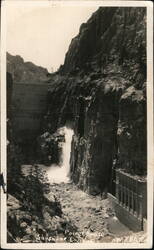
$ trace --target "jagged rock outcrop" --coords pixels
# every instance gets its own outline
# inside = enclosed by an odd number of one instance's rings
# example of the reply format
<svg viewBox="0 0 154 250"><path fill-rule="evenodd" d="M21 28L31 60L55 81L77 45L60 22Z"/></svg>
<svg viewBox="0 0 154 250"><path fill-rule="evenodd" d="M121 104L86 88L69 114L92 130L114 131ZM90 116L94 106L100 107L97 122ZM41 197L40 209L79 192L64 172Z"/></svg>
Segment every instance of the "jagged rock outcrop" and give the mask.
<svg viewBox="0 0 154 250"><path fill-rule="evenodd" d="M101 193L109 186L112 166L114 161L118 167L123 168L127 171L133 174L146 174L146 71L146 9L139 7L126 7L122 8L118 7L100 7L92 16L86 24L82 24L78 35L72 41L66 56L64 65L59 70L52 79L52 87L49 92L48 97L48 109L46 119L48 125L46 129L50 132L70 121L75 133L72 141L71 164L71 176L74 182L78 184L81 188L94 194Z"/></svg>
<svg viewBox="0 0 154 250"><path fill-rule="evenodd" d="M92 16L87 23L81 25L79 35L73 39L66 55L65 62L61 70L66 73L71 72L76 70L93 71L101 70L107 72L107 65L115 62L117 67L119 64L126 67L129 66L129 70L133 62L139 62L141 67L142 64L144 71L145 69L144 65L145 63L145 52L146 34L145 30L146 20L146 8L140 8L124 7L125 8L112 7L108 8L104 7L100 7ZM130 60L132 62L127 62Z"/></svg>
<svg viewBox="0 0 154 250"><path fill-rule="evenodd" d="M43 82L46 83L48 79L48 73L47 69L44 68L36 65L31 62L24 62L23 58L22 57L18 55L14 56L9 53L7 53L7 71L12 74L13 79L14 83L38 84Z"/></svg>
<svg viewBox="0 0 154 250"><path fill-rule="evenodd" d="M38 137L37 140L37 160L45 164L49 165L53 164L57 164L57 165L61 163L61 159L62 149L61 143L65 141L64 135L59 132L52 134L48 133L50 132L45 132L45 133Z"/></svg>
<svg viewBox="0 0 154 250"><path fill-rule="evenodd" d="M54 194L50 189L49 185L46 181L44 174L36 166L36 170L33 169L32 173L26 176L20 176L10 192L9 191L7 202L7 239L8 243L44 243L42 242L51 243L55 243L60 242L60 238L63 242L78 242L78 238L76 238L77 228L68 217L63 213L62 208L60 202Z"/></svg>

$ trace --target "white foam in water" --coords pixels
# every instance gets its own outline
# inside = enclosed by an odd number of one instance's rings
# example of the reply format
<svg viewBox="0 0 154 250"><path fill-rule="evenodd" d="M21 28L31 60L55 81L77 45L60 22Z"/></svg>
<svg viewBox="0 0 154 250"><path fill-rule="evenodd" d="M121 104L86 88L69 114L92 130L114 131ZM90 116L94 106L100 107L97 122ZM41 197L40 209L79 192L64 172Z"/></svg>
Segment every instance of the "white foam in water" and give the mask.
<svg viewBox="0 0 154 250"><path fill-rule="evenodd" d="M73 134L73 130L69 128L65 127L60 130L63 131L65 135L65 141L62 146L62 162L61 166L53 165L47 169L47 175L50 183L58 183L65 182L65 183L69 182L69 177L70 165L69 160L70 162L71 143Z"/></svg>

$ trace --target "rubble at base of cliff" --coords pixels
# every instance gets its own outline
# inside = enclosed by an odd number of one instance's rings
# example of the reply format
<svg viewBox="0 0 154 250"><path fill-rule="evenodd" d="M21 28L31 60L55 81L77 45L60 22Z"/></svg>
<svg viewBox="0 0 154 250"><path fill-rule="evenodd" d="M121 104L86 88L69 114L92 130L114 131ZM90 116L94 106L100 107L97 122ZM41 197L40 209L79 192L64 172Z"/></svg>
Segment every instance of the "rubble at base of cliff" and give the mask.
<svg viewBox="0 0 154 250"><path fill-rule="evenodd" d="M50 189L49 185L44 181L47 179L44 179L43 183L39 181L38 177L37 177L32 174L25 177L20 177L20 180L18 184L18 188L17 192L14 185L14 191L10 192L12 194L8 194L7 205L7 212L8 242L13 242L34 243L49 242L53 243L61 241L60 239L64 242L78 242L79 238L76 226L72 224L72 223L69 217L63 214L60 203L54 193ZM21 186L25 188L19 191Z"/></svg>

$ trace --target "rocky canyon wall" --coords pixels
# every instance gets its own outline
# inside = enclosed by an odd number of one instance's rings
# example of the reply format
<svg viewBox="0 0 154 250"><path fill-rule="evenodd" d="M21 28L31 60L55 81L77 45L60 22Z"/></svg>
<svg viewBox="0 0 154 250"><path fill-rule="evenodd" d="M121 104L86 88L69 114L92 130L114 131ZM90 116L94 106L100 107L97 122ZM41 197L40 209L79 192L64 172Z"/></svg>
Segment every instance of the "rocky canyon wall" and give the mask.
<svg viewBox="0 0 154 250"><path fill-rule="evenodd" d="M54 134L57 128L66 125L70 126L74 131L71 156L71 178L81 188L95 194L102 192L108 187L111 176L111 170L113 165L125 169L128 173L146 175L146 8L136 7L100 7L87 22L81 25L78 36L73 38L63 64L55 74L48 74L47 70L37 66L30 62L26 62L19 56L11 56L8 52L7 57L7 70L10 72L15 83L37 84L42 83L51 85L47 97L47 109L41 125L42 134L46 133L50 135ZM8 85L8 95L12 92L12 85ZM10 104L8 104L8 116L10 116ZM10 101L11 96L7 96ZM10 74L7 76L9 81Z"/></svg>
<svg viewBox="0 0 154 250"><path fill-rule="evenodd" d="M7 70L12 76L14 83L20 83L33 84L46 83L48 79L48 70L40 66L38 66L31 62L30 61L26 62L22 57L18 55L14 56L7 52L7 56L6 54L7 60Z"/></svg>
<svg viewBox="0 0 154 250"><path fill-rule="evenodd" d="M74 134L72 143L71 162L71 178L81 188L93 194L97 194L101 193L108 188L111 176L111 170L114 164L119 167L130 173L142 175L146 174L146 67L146 9L139 7L100 7L87 22L81 25L79 33L72 41L66 56L64 64L60 67L59 71L54 74L51 79L52 85L48 94L48 109L45 117L44 124L46 130L52 133L59 127L71 121L71 126L74 130Z"/></svg>

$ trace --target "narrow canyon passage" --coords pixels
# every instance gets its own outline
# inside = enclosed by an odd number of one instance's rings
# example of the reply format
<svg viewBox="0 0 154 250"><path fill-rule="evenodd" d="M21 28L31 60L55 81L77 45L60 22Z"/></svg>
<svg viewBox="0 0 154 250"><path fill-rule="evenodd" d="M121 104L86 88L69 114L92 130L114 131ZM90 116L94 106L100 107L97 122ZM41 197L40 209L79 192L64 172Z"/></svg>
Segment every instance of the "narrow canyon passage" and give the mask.
<svg viewBox="0 0 154 250"><path fill-rule="evenodd" d="M146 28L147 12L145 7L141 8L136 6L128 8L116 6L98 6L96 10L88 10L88 16L84 16L86 12L82 10L83 16L80 23L80 12L75 8L76 17L69 18L68 25L58 26L63 21L61 13L56 10L57 16L51 23L51 9L47 23L37 21L36 25L29 25L28 30L34 27L34 32L30 31L30 46L26 54L20 50L15 53L7 50L7 103L6 122L4 132L7 138L2 144L7 145L7 153L2 155L2 165L7 165L7 242L38 243L45 243L118 242L148 242L147 231L147 187L147 90L146 86L147 78L147 53ZM29 57L33 48L31 36L35 32L34 40L37 52L35 56L42 54L42 58ZM21 40L21 45L26 44L25 36L20 35L21 39L17 39L17 48ZM73 10L66 7L63 11L68 19ZM40 13L41 20L46 20L46 14L44 7ZM73 24L73 34L70 30L70 19ZM75 28L74 23L78 20L78 27ZM67 44L66 51L62 45ZM12 42L12 36L7 40ZM44 41L50 46L44 46ZM145 230L137 233L137 230ZM37 47L39 41L41 45Z"/></svg>
<svg viewBox="0 0 154 250"><path fill-rule="evenodd" d="M55 195L60 203L62 210L63 214L67 216L76 227L82 236L82 242L110 242L120 240L128 242L133 236L134 238L134 233L131 231L119 221L115 215L114 209L108 199L102 199L101 196L93 196L86 193L81 190L74 184L70 181L69 176L69 166L71 147L71 143L73 134L73 130L66 127L64 127L59 130L65 135L65 139L62 145L62 157L60 166L55 165L47 166L39 164L35 167L32 165L22 165L22 172L24 175L35 174L36 168L38 172L42 173L43 172L47 178L45 181L49 183L49 190L50 188L49 196L50 198L50 193ZM64 238L59 235L58 242L64 242Z"/></svg>
<svg viewBox="0 0 154 250"><path fill-rule="evenodd" d="M132 242L132 238L134 242L145 242L145 236L144 232L135 233L125 226L119 221L115 215L114 209L108 199L102 199L101 196L93 196L86 193L79 189L76 185L71 182L60 182L57 177L58 183L50 183L50 191L48 196L50 200L50 193L55 195L57 200L60 202L62 211L63 213L71 222L77 229L81 236L80 240L83 244L85 242L89 243L122 242ZM31 165L24 165L24 171L29 172L33 175L34 167ZM57 238L56 242L65 242L63 235L59 234ZM40 171L45 168L41 165Z"/></svg>
<svg viewBox="0 0 154 250"><path fill-rule="evenodd" d="M113 240L117 236L121 237L122 236L131 235L131 231L118 221L110 204L108 199L102 200L102 198L98 196L92 196L86 193L79 189L72 183L61 183L57 184L52 184L51 189L59 200L62 206L62 211L70 218L74 225L76 225L79 231L83 236L83 243L88 241L93 242L109 242ZM116 230L113 228L116 227Z"/></svg>

